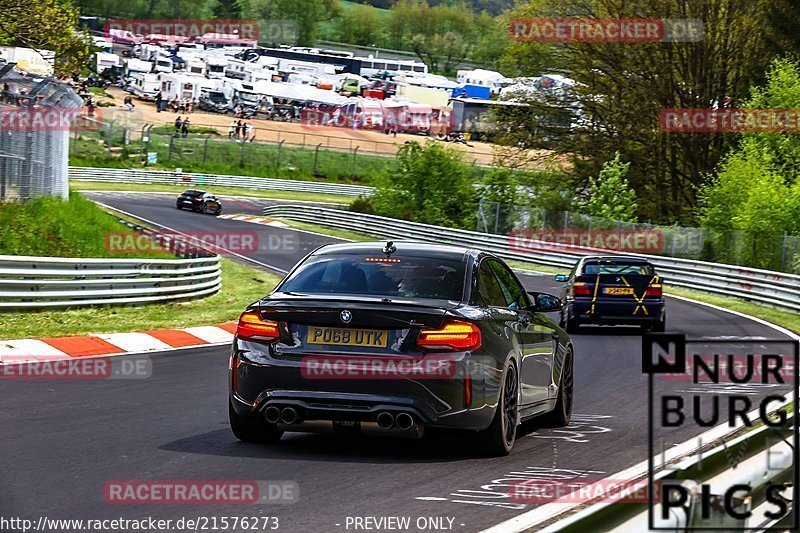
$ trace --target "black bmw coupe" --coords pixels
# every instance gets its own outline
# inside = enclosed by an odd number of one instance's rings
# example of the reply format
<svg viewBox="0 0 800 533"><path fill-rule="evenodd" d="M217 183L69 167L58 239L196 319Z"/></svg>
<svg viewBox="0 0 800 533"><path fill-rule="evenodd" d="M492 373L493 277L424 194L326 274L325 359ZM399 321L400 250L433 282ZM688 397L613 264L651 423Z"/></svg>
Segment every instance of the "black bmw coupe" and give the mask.
<svg viewBox="0 0 800 533"><path fill-rule="evenodd" d="M302 260L268 296L250 305L239 318L229 363L229 417L234 436L245 441L276 442L285 431L335 431L418 437L428 428L469 429L487 453L504 456L512 450L519 424L532 418L551 427L568 425L573 405L573 348L569 336L544 313L561 310L560 298L544 293L527 293L508 265L492 254L473 249L406 242L325 245Z"/></svg>

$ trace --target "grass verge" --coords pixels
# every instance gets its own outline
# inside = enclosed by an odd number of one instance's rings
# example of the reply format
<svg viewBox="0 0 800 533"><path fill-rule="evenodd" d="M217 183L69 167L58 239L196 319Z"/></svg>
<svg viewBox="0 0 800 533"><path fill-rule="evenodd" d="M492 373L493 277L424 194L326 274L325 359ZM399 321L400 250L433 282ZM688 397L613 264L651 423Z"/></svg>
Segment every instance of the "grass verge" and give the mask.
<svg viewBox="0 0 800 533"><path fill-rule="evenodd" d="M354 198L340 195L276 190L256 190L248 188L234 187L201 186L194 184L192 186L203 187L219 195L242 196L281 200L305 201L322 203L349 204ZM138 192L170 192L176 195L190 187L190 185L150 184L122 183L82 181L70 181L70 188L74 191L115 191Z"/></svg>
<svg viewBox="0 0 800 533"><path fill-rule="evenodd" d="M278 276L260 271L222 258L223 287L219 293L201 300L156 304L139 307L101 307L54 311L0 313L0 340L121 332L176 328L218 324L237 319L246 306L269 293L279 280Z"/></svg>
<svg viewBox="0 0 800 533"><path fill-rule="evenodd" d="M106 257L124 258L128 257L173 258L170 253L141 253L110 250L106 243L106 237L111 234L131 231L127 227L107 214L94 203L75 193L71 193L68 199L41 197L26 203L0 203L0 255L95 258Z"/></svg>
<svg viewBox="0 0 800 533"><path fill-rule="evenodd" d="M375 241L379 239L375 237L346 230L342 230L325 226L320 226L308 223L285 219L275 219L290 227L301 230L309 231L352 241L361 242Z"/></svg>

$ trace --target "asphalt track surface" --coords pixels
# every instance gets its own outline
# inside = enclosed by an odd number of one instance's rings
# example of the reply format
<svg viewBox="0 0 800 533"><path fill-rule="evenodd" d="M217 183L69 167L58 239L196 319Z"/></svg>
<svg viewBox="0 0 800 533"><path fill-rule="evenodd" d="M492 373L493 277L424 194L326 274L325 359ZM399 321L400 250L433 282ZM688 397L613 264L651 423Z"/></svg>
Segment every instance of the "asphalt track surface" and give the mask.
<svg viewBox="0 0 800 533"><path fill-rule="evenodd" d="M411 531L434 530L429 525L418 530L416 520L428 517L452 518L450 530L472 532L484 529L536 507L536 503L513 503L508 496L510 479L559 476L598 480L638 463L647 458L647 377L641 373L641 337L637 328L588 328L575 336L575 414L570 428L546 429L524 426L511 456L501 458L481 458L462 435L438 434L419 440L286 433L278 445L257 445L238 442L227 427L227 346L180 350L149 355L153 365L152 378L141 380L87 380L81 381L5 380L0 383L0 516L89 519L278 516L281 531L304 532L353 531L353 517L410 517ZM111 505L104 500L104 485L111 480L219 480L295 480L301 489L298 502L286 505ZM176 211L172 197L162 195L85 193L89 197L180 231L205 230L257 230L261 239L290 232L300 243L293 253L262 252L252 258L285 271L311 249L334 238ZM677 300L668 301L668 330L684 331L691 337L720 336L782 337L771 328L728 313ZM527 288L558 293L558 284L549 276L522 276ZM238 205L225 201L226 212L258 212L269 200L241 200ZM703 428L687 427L670 434L668 445L678 443L702 432Z"/></svg>

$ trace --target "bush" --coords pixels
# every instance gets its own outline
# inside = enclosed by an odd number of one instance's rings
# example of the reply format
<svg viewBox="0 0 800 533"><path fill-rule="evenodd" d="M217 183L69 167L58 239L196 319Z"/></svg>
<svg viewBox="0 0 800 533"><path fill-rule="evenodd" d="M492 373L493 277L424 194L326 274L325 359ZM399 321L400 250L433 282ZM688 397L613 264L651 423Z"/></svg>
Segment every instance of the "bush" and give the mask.
<svg viewBox="0 0 800 533"><path fill-rule="evenodd" d="M369 214L374 214L375 212L369 197L359 196L348 205L348 211Z"/></svg>
<svg viewBox="0 0 800 533"><path fill-rule="evenodd" d="M398 154L398 171L387 171L383 173L371 202L376 214L395 218L451 227L474 227L477 196L473 186L470 167L463 162L463 153L436 143L430 142L423 146L415 141L402 146Z"/></svg>

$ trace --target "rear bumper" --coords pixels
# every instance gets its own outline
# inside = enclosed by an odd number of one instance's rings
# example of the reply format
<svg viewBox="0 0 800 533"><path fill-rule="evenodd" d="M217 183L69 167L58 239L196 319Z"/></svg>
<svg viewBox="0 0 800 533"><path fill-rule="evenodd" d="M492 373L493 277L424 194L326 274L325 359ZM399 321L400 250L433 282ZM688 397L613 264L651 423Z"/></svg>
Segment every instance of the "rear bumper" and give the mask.
<svg viewBox="0 0 800 533"><path fill-rule="evenodd" d="M663 301L644 301L640 304L633 301L610 301L606 299L598 299L594 303L590 300L579 300L575 299L569 304L567 310L571 318L579 320L581 323L638 324L654 323L662 321L665 315L665 305Z"/></svg>
<svg viewBox="0 0 800 533"><path fill-rule="evenodd" d="M487 428L493 418L499 394L501 370L472 368L469 380L465 380L461 372L457 378L416 379L400 377L376 379L329 379L310 378L303 375L300 361L278 359L267 357L260 357L258 363L244 362L229 372L230 393L234 410L241 416L264 417L267 409L272 406L280 408L294 407L304 422L331 421L347 423L374 424L381 412L411 414L416 422L426 427L478 430ZM485 376L482 380L474 377L479 371ZM237 372L235 391L233 384L233 372ZM295 431L304 431L301 426ZM468 405L467 394L471 397Z"/></svg>

